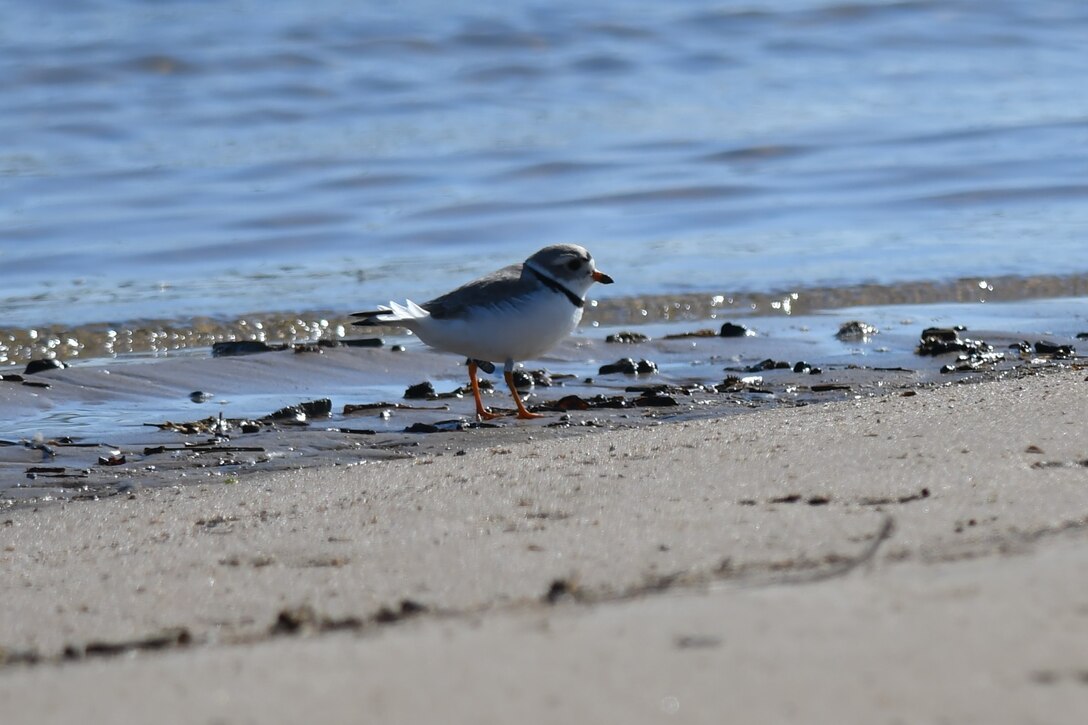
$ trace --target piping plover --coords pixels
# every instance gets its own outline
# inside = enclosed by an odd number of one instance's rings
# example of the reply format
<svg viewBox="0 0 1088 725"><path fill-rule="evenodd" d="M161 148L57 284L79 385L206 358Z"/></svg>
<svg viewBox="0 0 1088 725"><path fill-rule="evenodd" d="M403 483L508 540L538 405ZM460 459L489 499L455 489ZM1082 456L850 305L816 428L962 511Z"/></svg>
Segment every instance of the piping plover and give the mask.
<svg viewBox="0 0 1088 725"><path fill-rule="evenodd" d="M582 317L585 295L594 282L612 284L612 278L597 270L589 252L579 245L561 244L546 247L536 252L523 263L502 268L421 305L408 300L403 305L393 302L374 311L357 313L351 316L363 318L354 325L387 325L407 328L432 348L467 356L470 381L478 417L485 420L499 417L483 406L477 380L477 368L493 371L493 362L504 363L504 376L512 394L519 418L540 418L526 409L514 385L513 370L515 361L538 357L575 329Z"/></svg>

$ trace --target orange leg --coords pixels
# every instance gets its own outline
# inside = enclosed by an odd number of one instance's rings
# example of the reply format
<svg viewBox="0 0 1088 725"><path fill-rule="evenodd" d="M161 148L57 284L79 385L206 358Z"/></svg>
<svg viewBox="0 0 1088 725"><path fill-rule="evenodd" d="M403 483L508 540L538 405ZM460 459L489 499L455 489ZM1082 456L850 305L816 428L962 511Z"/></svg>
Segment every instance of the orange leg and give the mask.
<svg viewBox="0 0 1088 725"><path fill-rule="evenodd" d="M518 411L517 417L523 419L528 419L541 418L546 416L528 411L525 407L519 395L515 385L512 372L508 370L504 376L511 392Z"/></svg>
<svg viewBox="0 0 1088 725"><path fill-rule="evenodd" d="M489 411L483 405L477 379L477 365L471 361L468 364L470 383L475 401L477 417L482 420L491 420L500 416Z"/></svg>

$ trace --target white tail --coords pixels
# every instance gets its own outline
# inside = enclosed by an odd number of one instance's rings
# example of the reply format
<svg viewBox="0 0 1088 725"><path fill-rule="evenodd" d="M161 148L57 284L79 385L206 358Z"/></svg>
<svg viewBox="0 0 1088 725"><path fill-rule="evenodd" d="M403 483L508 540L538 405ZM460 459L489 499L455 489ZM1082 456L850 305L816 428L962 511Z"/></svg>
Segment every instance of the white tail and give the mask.
<svg viewBox="0 0 1088 725"><path fill-rule="evenodd" d="M406 300L406 305L401 305L395 302L391 301L389 306L379 305L378 310L383 313L374 317L375 321L393 323L399 322L412 321L424 319L429 317L430 313L415 303L410 300Z"/></svg>

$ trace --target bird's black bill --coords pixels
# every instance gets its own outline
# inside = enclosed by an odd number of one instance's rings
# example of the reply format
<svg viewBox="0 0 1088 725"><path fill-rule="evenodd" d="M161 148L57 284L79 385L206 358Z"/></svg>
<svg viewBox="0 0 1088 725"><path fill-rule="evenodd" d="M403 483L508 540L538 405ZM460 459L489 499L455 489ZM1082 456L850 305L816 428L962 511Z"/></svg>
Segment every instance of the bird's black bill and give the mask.
<svg viewBox="0 0 1088 725"><path fill-rule="evenodd" d="M599 271L595 271L592 276L595 281L602 284L611 284L615 281L608 275L604 273Z"/></svg>

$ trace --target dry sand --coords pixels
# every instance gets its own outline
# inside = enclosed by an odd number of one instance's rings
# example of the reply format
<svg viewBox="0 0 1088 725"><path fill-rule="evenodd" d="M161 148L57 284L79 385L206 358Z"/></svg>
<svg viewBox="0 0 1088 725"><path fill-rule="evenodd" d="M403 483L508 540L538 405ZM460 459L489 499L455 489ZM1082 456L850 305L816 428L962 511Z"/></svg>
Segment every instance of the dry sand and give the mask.
<svg viewBox="0 0 1088 725"><path fill-rule="evenodd" d="M473 450L464 454L244 477L238 483L141 490L129 497L8 511L0 524L0 644L8 659L0 674L3 722L482 722L890 722L1080 723L1088 708L1088 387L1083 369L871 399Z"/></svg>

